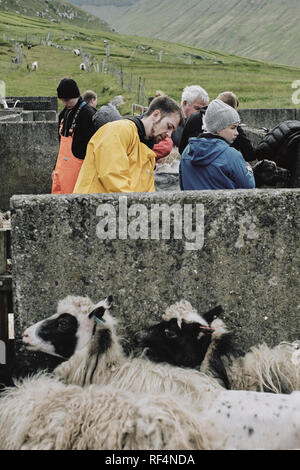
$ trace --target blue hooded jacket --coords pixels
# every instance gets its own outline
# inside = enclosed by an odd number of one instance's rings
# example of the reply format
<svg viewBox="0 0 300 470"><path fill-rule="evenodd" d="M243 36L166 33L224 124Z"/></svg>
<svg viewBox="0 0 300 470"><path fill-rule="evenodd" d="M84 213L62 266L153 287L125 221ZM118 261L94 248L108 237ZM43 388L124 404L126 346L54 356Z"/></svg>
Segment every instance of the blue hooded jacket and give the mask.
<svg viewBox="0 0 300 470"><path fill-rule="evenodd" d="M229 145L225 139L211 134L203 134L201 137L189 138L189 143L182 154L180 165L180 187L184 190L204 190L235 189L246 189L255 188L255 182L253 172L248 169L245 161L241 153Z"/></svg>

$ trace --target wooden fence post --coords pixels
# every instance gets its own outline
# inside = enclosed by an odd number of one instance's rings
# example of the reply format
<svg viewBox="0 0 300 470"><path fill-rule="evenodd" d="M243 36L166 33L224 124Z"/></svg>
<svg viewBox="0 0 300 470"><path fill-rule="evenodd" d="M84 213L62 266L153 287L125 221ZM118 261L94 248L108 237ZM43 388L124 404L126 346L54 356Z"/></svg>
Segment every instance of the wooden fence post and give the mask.
<svg viewBox="0 0 300 470"><path fill-rule="evenodd" d="M143 83L142 94L142 105L145 106L145 79L143 79Z"/></svg>
<svg viewBox="0 0 300 470"><path fill-rule="evenodd" d="M138 84L137 100L137 103L140 104L140 100L141 84L141 77L139 77Z"/></svg>

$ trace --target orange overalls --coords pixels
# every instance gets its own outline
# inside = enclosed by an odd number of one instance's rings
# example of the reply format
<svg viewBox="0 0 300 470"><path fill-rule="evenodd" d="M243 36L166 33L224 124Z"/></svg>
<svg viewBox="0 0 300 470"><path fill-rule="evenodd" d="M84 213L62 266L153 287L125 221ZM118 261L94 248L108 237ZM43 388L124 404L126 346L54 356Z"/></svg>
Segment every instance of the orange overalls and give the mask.
<svg viewBox="0 0 300 470"><path fill-rule="evenodd" d="M62 135L62 129L64 120L62 119L59 131L60 139L60 143L59 152L53 176L52 187L52 194L69 194L73 193L73 190L78 177L78 175L84 160L74 156L72 152L72 145L75 125L77 117L81 109L87 102L83 101L78 108L73 119L71 127L69 131L69 136L67 137Z"/></svg>

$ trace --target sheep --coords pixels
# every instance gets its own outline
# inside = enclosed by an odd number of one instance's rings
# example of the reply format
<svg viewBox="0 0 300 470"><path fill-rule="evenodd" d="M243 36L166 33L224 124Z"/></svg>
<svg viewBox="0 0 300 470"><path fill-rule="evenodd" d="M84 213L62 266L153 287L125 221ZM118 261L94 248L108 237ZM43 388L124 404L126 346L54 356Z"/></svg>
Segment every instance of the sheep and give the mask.
<svg viewBox="0 0 300 470"><path fill-rule="evenodd" d="M215 313L221 313L221 307L212 310L201 317L193 308L189 302L181 300L167 309L162 322L152 326L138 335L139 346L145 348L145 354L153 360L158 362L162 361L169 362L176 366L182 366L195 368L208 375L215 377L224 387L241 390L263 391L277 393L289 393L300 389L299 359L297 355L298 342L290 343L284 342L270 349L265 343L251 348L245 356L239 357L233 357L230 339L230 334L222 320L214 317Z"/></svg>
<svg viewBox="0 0 300 470"><path fill-rule="evenodd" d="M34 71L36 71L38 68L38 62L36 61L35 60L32 64L31 70L32 69Z"/></svg>
<svg viewBox="0 0 300 470"><path fill-rule="evenodd" d="M80 70L86 70L86 65L83 63L81 63L80 66Z"/></svg>
<svg viewBox="0 0 300 470"><path fill-rule="evenodd" d="M79 56L81 53L79 49L73 49L73 53L77 56Z"/></svg>
<svg viewBox="0 0 300 470"><path fill-rule="evenodd" d="M68 359L54 370L55 377L60 379L67 388L64 404L70 401L67 397L68 387L79 386L86 394L96 384L97 393L109 387L108 397L114 392L116 397L114 409L118 408L117 398L125 393L133 394L136 405L142 400L141 410L146 410L149 397L155 405L156 396L163 394L158 410L154 407L149 413L149 420L164 413L164 404L173 398L181 410L189 410L202 430L207 429L210 437L204 434L205 448L268 449L299 448L300 438L299 402L300 394L285 395L242 391L229 391L220 386L217 381L191 369L186 369L163 364L156 364L142 358L125 358L115 331L116 321L108 311L112 299L109 297L95 305L87 298L69 296L58 303L57 313L51 317L36 324L26 330L23 339L30 349L40 350L64 357ZM180 430L188 418L180 418L180 410L170 413L173 427L178 420ZM155 435L165 433L168 426L163 424L163 430L158 430L157 426L153 424ZM81 428L84 429L85 415L79 409ZM95 409L86 412L91 416L97 416L97 405ZM202 330L211 335L211 328L206 324ZM100 409L104 407L104 401L99 398ZM122 422L118 417L120 433L122 430ZM39 397L39 387L34 387ZM47 420L50 422L47 404ZM95 435L94 427L89 433ZM85 402L82 396L78 402ZM58 427L54 421L52 428ZM98 401L97 397L91 403ZM51 428L46 435L51 434Z"/></svg>
<svg viewBox="0 0 300 470"><path fill-rule="evenodd" d="M65 385L59 379L42 373L32 378L18 382L16 387L5 391L0 398L0 450L148 450L152 449L161 450L181 449L190 450L221 448L225 445L226 439L222 432L218 431L211 421L205 419L197 420L192 410L187 408L180 399L162 395L133 394L110 386L102 387L93 384L85 388L74 385Z"/></svg>
<svg viewBox="0 0 300 470"><path fill-rule="evenodd" d="M127 391L121 391L113 386L90 385L83 388L76 385L66 385L57 378L41 373L32 378L19 381L14 388L6 389L0 398L0 450L174 450L263 449L278 450L299 448L300 436L300 393L295 392L289 396L274 395L252 392L228 391L207 393L202 414L189 406L187 402L178 396L173 396L162 394L138 394Z"/></svg>
<svg viewBox="0 0 300 470"><path fill-rule="evenodd" d="M109 312L112 301L112 295L95 304L87 297L73 296L68 296L58 303L57 312L49 318L41 321L25 330L22 340L28 349L41 351L68 359L55 368L54 373L61 378L65 383L86 386L91 384L114 385L120 390L131 390L135 392L168 393L174 394L189 395L197 404L204 392L223 389L215 380L197 371L174 367L167 364L155 364L147 358L139 357L126 357L116 333L117 320Z"/></svg>

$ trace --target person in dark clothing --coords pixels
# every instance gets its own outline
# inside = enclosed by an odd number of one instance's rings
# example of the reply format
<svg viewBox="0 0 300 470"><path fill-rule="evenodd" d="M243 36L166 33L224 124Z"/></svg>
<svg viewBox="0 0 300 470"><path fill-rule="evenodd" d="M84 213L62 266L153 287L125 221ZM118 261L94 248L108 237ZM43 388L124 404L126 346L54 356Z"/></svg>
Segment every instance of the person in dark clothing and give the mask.
<svg viewBox="0 0 300 470"><path fill-rule="evenodd" d="M181 141L179 147L179 153L182 154L184 150L188 143L189 137L197 137L202 133L203 129L203 119L207 106L198 112L190 116L185 125L183 131ZM242 153L245 161L254 161L256 158L255 153L255 149L249 139L246 135L241 126L239 124L238 129L239 134L231 146ZM234 93L230 92L223 92L216 98L221 100L235 109L237 109L239 104L238 99Z"/></svg>
<svg viewBox="0 0 300 470"><path fill-rule="evenodd" d="M97 94L92 90L86 90L83 94L82 96L83 100L87 103L93 108L97 109L97 105L98 99Z"/></svg>
<svg viewBox="0 0 300 470"><path fill-rule="evenodd" d="M188 143L189 138L192 137L197 137L202 131L203 121L203 117L207 108L207 106L205 106L198 112L191 115L186 122L182 132L182 135L178 150L181 155Z"/></svg>
<svg viewBox="0 0 300 470"><path fill-rule="evenodd" d="M64 77L61 81L57 89L58 98L62 101L64 108L59 115L58 124L59 144L60 142L59 152L53 176L52 187L52 194L65 194L72 193L82 164L85 157L87 145L89 141L95 132L95 128L91 117L97 111L82 99L76 81Z"/></svg>
<svg viewBox="0 0 300 470"><path fill-rule="evenodd" d="M194 85L185 87L182 93L181 102L181 106L185 119L184 125L177 127L179 128L172 134L172 140L174 145L179 148L185 123L190 116L194 113L200 112L201 108L208 106L209 101L209 97L207 93L203 88L198 85Z"/></svg>

